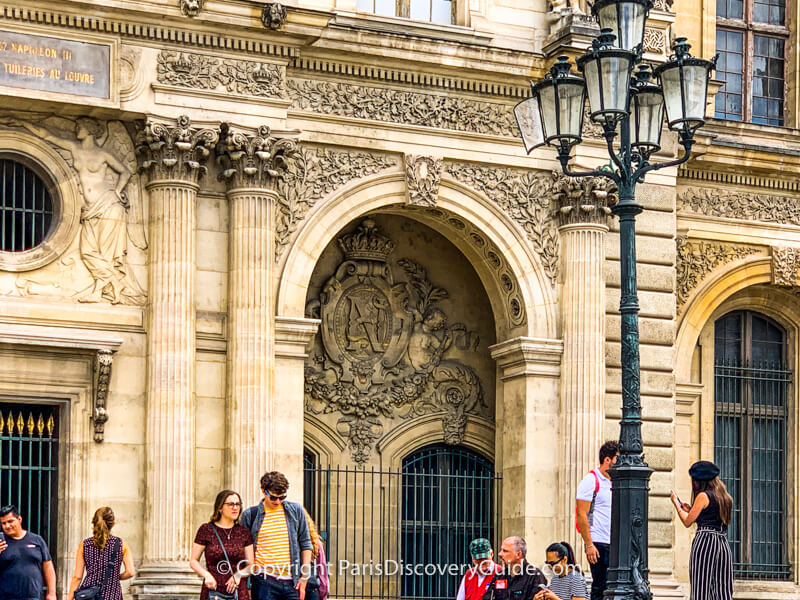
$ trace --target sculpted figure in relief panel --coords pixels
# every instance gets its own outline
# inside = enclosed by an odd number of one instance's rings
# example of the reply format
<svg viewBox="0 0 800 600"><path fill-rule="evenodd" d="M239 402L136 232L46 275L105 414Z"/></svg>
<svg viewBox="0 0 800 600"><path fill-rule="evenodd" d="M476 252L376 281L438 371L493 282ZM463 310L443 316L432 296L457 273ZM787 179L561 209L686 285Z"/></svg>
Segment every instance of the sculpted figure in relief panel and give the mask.
<svg viewBox="0 0 800 600"><path fill-rule="evenodd" d="M114 304L144 305L146 297L128 263L128 240L141 250L147 249L145 208L136 171L137 165L133 146L124 125L118 121L110 121L106 125L94 119L84 118L73 120L51 116L36 122L6 119L0 122L11 127L21 127L44 139L62 151L62 155L75 168L83 198L79 244L80 256L93 281L87 286L72 293L79 302L110 302ZM20 288L22 293L41 284L29 276Z"/></svg>

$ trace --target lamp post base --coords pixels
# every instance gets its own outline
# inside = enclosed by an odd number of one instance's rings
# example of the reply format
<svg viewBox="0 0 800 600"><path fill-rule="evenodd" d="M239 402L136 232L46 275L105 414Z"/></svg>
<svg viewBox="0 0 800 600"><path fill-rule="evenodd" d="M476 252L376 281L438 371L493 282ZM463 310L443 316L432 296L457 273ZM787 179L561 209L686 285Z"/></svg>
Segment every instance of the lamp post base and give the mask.
<svg viewBox="0 0 800 600"><path fill-rule="evenodd" d="M619 460L620 464L609 471L612 481L612 499L611 542L607 586L603 600L653 600L648 579L648 535L647 531L649 479L653 471L637 454L630 458L639 459L638 464L626 464L625 459L631 456L622 455Z"/></svg>

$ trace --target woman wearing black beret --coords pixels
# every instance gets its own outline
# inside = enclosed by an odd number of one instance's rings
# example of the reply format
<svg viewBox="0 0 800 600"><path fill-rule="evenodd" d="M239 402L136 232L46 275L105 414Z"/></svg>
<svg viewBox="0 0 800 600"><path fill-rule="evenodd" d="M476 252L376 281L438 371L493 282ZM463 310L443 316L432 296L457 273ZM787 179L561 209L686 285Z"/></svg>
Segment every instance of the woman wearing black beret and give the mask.
<svg viewBox="0 0 800 600"><path fill-rule="evenodd" d="M697 523L697 533L692 544L690 559L691 600L732 600L733 590L733 568L731 551L727 538L727 528L730 522L732 509L732 499L723 483L719 478L720 469L713 463L708 461L698 461L688 470L692 480L692 505L680 502L675 492L671 492L671 499L684 526L688 528L693 524Z"/></svg>

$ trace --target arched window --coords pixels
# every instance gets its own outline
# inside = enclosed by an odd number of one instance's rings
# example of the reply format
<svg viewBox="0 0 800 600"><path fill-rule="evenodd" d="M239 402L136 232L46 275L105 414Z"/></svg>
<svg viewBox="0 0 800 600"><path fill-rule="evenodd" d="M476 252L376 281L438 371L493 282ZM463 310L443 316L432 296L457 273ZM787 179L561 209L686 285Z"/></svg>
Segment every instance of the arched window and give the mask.
<svg viewBox="0 0 800 600"><path fill-rule="evenodd" d="M494 542L496 497L499 483L490 460L466 448L437 444L420 449L403 459L401 531L402 529L402 563L408 565L440 565L444 568L451 564L470 564L468 545L472 539L482 537ZM432 575L404 574L402 580L402 596L406 598L452 598L456 596L459 580L448 572L437 571Z"/></svg>
<svg viewBox="0 0 800 600"><path fill-rule="evenodd" d="M318 466L318 458L317 454L307 447L304 447L303 457L304 469L303 493L304 497L304 506L317 524L319 522Z"/></svg>
<svg viewBox="0 0 800 600"><path fill-rule="evenodd" d="M785 579L790 576L786 539L786 477L787 395L792 376L786 365L786 333L778 324L763 315L747 311L736 311L719 318L715 324L715 460L721 469L721 476L733 497L734 509L728 536L733 550L735 575L739 578Z"/></svg>
<svg viewBox="0 0 800 600"><path fill-rule="evenodd" d="M49 187L36 171L21 162L7 158L0 158L0 251L9 252L22 252L39 246L49 235L53 224L54 204Z"/></svg>

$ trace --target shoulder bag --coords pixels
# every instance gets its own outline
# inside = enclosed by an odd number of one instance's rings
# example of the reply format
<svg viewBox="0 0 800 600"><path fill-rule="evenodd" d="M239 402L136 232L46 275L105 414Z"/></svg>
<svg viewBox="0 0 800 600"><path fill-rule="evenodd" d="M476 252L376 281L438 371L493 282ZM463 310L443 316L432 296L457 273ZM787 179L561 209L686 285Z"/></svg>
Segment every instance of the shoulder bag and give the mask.
<svg viewBox="0 0 800 600"><path fill-rule="evenodd" d="M101 591L101 586L92 586L76 590L74 597L75 600L102 600ZM116 560L116 554L113 550L110 554L110 558L104 576L104 582L110 579Z"/></svg>
<svg viewBox="0 0 800 600"><path fill-rule="evenodd" d="M208 600L238 600L238 586L233 595L215 590L208 590ZM233 566L229 558L225 547L217 530L217 526L213 524L210 524L222 548L226 561L230 567L231 573L233 575Z"/></svg>

